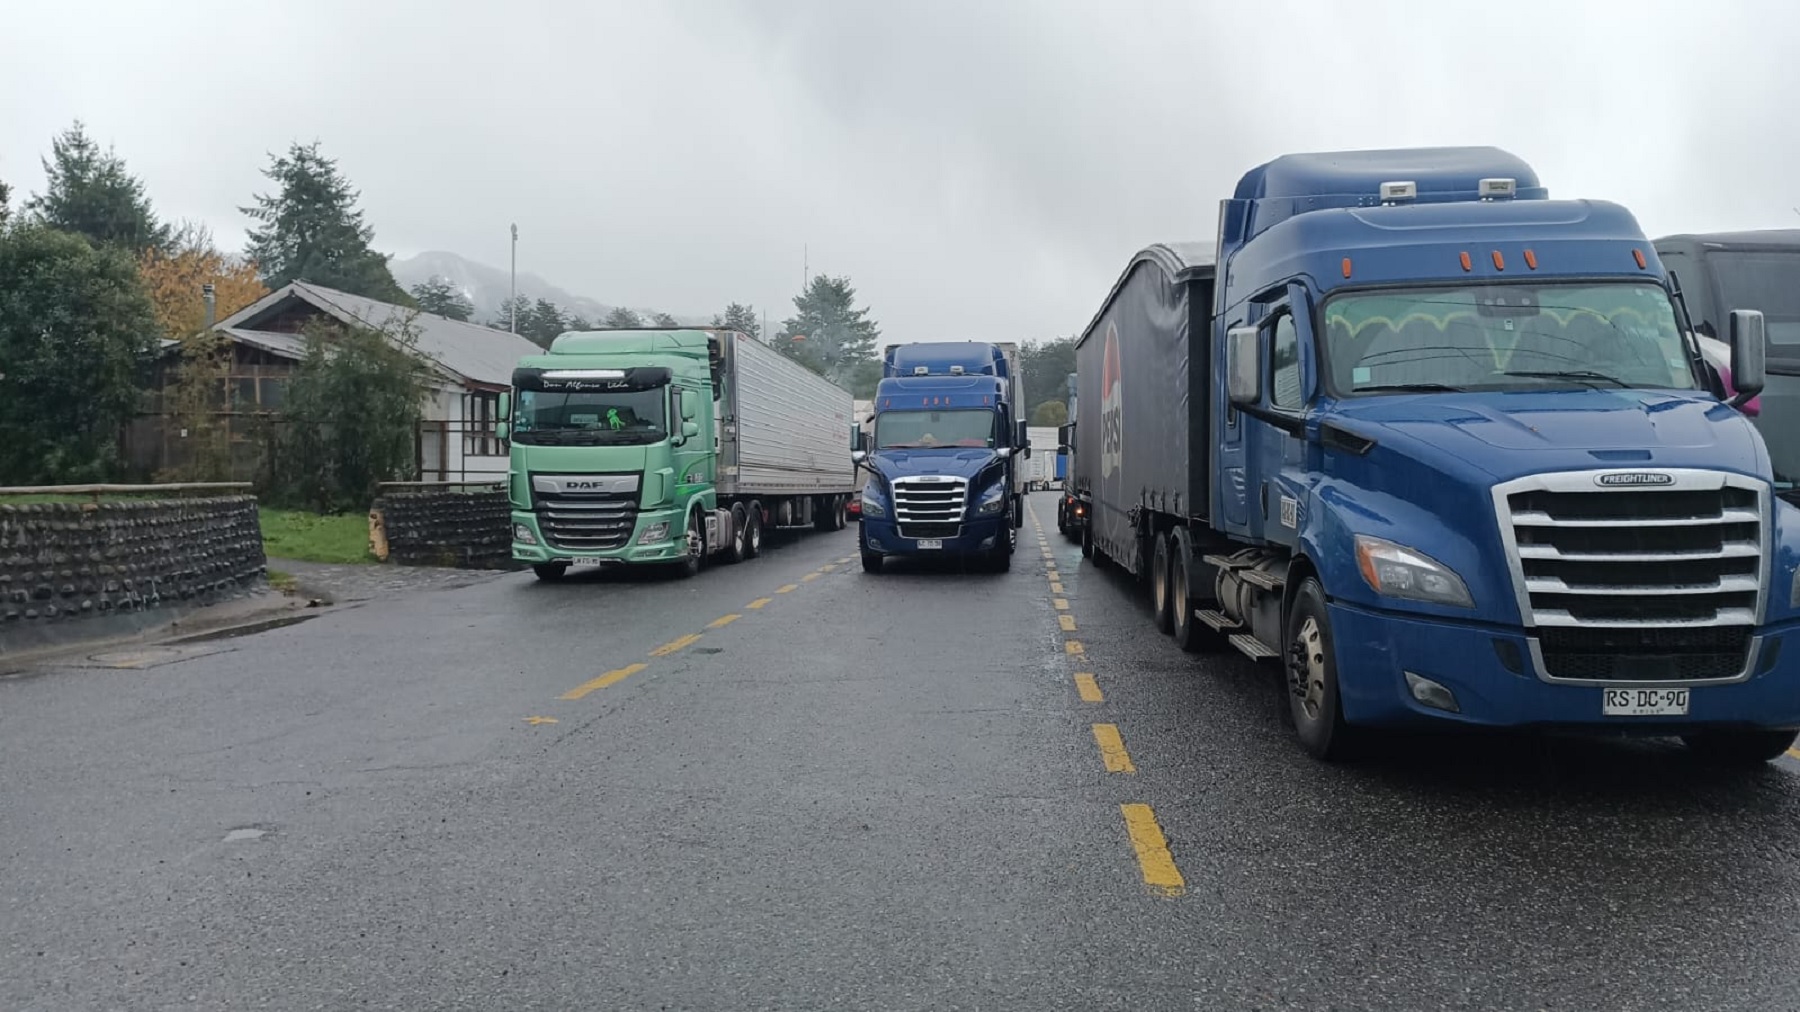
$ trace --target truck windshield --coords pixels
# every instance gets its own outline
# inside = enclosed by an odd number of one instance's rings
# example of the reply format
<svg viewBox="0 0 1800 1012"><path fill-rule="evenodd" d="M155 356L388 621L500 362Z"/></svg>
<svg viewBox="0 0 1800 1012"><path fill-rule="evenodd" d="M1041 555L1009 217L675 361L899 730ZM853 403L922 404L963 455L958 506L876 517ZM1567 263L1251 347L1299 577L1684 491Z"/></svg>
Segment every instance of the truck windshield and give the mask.
<svg viewBox="0 0 1800 1012"><path fill-rule="evenodd" d="M1764 312L1769 358L1790 363L1800 362L1800 250L1768 250L1764 251L1710 251L1707 256L1715 280L1720 316L1732 309L1753 309ZM1727 334L1720 332L1715 337L1726 340Z"/></svg>
<svg viewBox="0 0 1800 1012"><path fill-rule="evenodd" d="M553 391L519 390L511 437L515 442L540 445L632 445L656 443L668 436L665 428L667 387L619 391Z"/></svg>
<svg viewBox="0 0 1800 1012"><path fill-rule="evenodd" d="M880 449L951 447L994 447L994 413L980 410L963 410L919 411L895 410L880 413L876 419L876 446Z"/></svg>
<svg viewBox="0 0 1800 1012"><path fill-rule="evenodd" d="M1332 393L1339 396L1406 390L1529 390L1577 386L1693 389L1697 385L1666 290L1653 284L1560 282L1393 289L1339 294L1326 301L1323 314L1324 351Z"/></svg>

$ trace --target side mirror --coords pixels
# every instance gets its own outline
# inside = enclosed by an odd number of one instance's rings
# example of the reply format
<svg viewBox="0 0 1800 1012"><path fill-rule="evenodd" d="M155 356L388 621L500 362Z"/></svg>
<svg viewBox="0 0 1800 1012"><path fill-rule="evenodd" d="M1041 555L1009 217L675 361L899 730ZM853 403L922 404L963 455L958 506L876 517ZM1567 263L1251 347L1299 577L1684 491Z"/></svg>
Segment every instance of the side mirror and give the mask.
<svg viewBox="0 0 1800 1012"><path fill-rule="evenodd" d="M508 440L510 435L510 427L508 422L504 421L496 422L494 433L497 439L504 441Z"/></svg>
<svg viewBox="0 0 1800 1012"><path fill-rule="evenodd" d="M1261 383L1260 330L1254 327L1242 327L1229 330L1226 336L1226 370L1229 402L1233 405L1253 405L1261 399Z"/></svg>
<svg viewBox="0 0 1800 1012"><path fill-rule="evenodd" d="M1731 385L1736 392L1729 403L1735 408L1748 403L1763 391L1766 383L1766 327L1763 313L1756 310L1732 310L1729 316L1729 330Z"/></svg>
<svg viewBox="0 0 1800 1012"><path fill-rule="evenodd" d="M851 458L853 464L860 465L864 464L868 458L867 452L859 448L852 451Z"/></svg>
<svg viewBox="0 0 1800 1012"><path fill-rule="evenodd" d="M494 430L495 436L500 440L505 441L509 438L511 406L510 391L504 391L498 394L497 419Z"/></svg>
<svg viewBox="0 0 1800 1012"><path fill-rule="evenodd" d="M1014 442L1016 447L1020 448L1027 457L1030 445L1028 427L1028 422L1022 420L1016 423L1016 437Z"/></svg>
<svg viewBox="0 0 1800 1012"><path fill-rule="evenodd" d="M684 439L693 437L698 435L700 430L697 422L691 420L687 420L682 422L681 431Z"/></svg>
<svg viewBox="0 0 1800 1012"><path fill-rule="evenodd" d="M1012 456L1014 452L1013 448L1007 447L1001 447L995 451L998 458L1003 460Z"/></svg>
<svg viewBox="0 0 1800 1012"><path fill-rule="evenodd" d="M861 427L860 423L851 423L851 438L850 443L853 453L862 451L866 449L865 440L865 435Z"/></svg>

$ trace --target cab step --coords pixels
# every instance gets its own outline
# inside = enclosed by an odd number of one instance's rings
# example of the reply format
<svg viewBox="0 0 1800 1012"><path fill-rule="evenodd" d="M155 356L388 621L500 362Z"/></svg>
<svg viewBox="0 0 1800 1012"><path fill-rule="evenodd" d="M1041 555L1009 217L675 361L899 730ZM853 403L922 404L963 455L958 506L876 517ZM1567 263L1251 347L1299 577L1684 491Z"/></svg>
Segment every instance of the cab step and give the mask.
<svg viewBox="0 0 1800 1012"><path fill-rule="evenodd" d="M1240 577L1244 582L1270 592L1280 592L1285 585L1284 579L1280 576L1264 570L1246 570L1241 572Z"/></svg>
<svg viewBox="0 0 1800 1012"><path fill-rule="evenodd" d="M1240 633L1229 636L1228 642L1234 647L1252 660L1261 660L1276 657L1277 653L1248 633Z"/></svg>
<svg viewBox="0 0 1800 1012"><path fill-rule="evenodd" d="M1210 609L1197 609L1193 616L1216 632L1225 632L1241 628L1241 623L1219 611Z"/></svg>

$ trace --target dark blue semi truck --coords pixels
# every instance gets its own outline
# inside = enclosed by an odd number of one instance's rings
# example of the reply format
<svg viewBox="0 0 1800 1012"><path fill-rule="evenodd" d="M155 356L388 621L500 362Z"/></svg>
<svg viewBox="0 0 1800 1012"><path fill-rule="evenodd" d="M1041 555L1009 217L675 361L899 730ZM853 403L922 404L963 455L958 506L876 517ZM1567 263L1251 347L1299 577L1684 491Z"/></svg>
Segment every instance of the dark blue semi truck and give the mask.
<svg viewBox="0 0 1800 1012"><path fill-rule="evenodd" d="M1732 397L1693 341L1656 252L1626 209L1601 201L1551 200L1528 164L1495 148L1460 148L1288 155L1249 171L1222 207L1216 244L1151 246L1136 255L1077 344L1081 423L1075 428L1074 485L1092 495L1083 553L1148 581L1156 624L1192 651L1216 642L1279 665L1297 734L1314 756L1334 759L1375 728L1542 727L1581 733L1676 736L1711 760L1763 762L1783 754L1800 724L1800 510L1776 497L1764 441L1737 407L1762 389L1765 334L1759 312L1728 313Z"/></svg>
<svg viewBox="0 0 1800 1012"><path fill-rule="evenodd" d="M863 489L859 538L863 570L878 574L886 557L961 558L985 561L996 569L1008 569L1023 518L1024 471L1019 464L1030 452L1025 421L1018 418L1019 367L1017 345L978 342L929 342L889 347L875 396L872 431L853 432L853 460L871 473Z"/></svg>

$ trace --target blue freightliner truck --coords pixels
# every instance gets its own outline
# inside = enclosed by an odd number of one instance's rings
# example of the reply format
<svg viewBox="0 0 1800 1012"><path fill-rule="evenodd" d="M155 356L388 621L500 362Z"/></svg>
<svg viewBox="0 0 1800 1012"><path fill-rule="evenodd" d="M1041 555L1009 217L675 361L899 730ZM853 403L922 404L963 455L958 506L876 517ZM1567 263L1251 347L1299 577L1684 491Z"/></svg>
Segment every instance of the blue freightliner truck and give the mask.
<svg viewBox="0 0 1800 1012"><path fill-rule="evenodd" d="M1018 417L1019 362L1016 345L969 341L916 343L889 347L875 396L872 429L853 431L853 460L871 473L863 489L859 538L863 570L878 574L886 556L981 558L997 569L1009 569L1017 532L1023 521L1024 457L1030 453L1025 421Z"/></svg>
<svg viewBox="0 0 1800 1012"><path fill-rule="evenodd" d="M1337 758L1373 729L1399 727L1524 727L1606 735L1678 736L1708 760L1760 763L1782 755L1800 728L1800 509L1774 496L1769 452L1738 406L1763 389L1763 316L1744 309L1729 313L1731 396L1701 354L1656 253L1629 211L1606 201L1552 200L1526 162L1492 147L1287 155L1249 171L1222 206L1216 245L1153 245L1136 255L1077 344L1079 398L1090 416L1076 427L1075 484L1093 494L1083 553L1147 579L1157 625L1191 651L1216 641L1278 664L1299 741L1318 758Z"/></svg>

